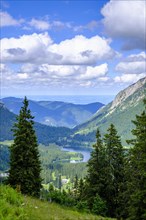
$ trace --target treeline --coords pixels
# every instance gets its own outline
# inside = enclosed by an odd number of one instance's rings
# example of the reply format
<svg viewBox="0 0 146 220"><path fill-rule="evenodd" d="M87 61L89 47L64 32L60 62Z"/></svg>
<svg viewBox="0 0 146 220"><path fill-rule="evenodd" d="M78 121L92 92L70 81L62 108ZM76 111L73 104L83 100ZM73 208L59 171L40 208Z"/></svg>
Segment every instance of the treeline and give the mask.
<svg viewBox="0 0 146 220"><path fill-rule="evenodd" d="M96 142L93 146L94 149L91 154L91 157L87 165L88 169L86 179L78 179L76 175L73 189L68 192L57 190L50 186L49 192L47 192L47 199L69 206L73 206L77 208L95 213L104 216L115 217L119 219L142 220L146 219L146 111L143 111L141 115L137 115L135 120L133 122L136 128L131 131L135 138L126 142L130 145L130 150L123 148L120 137L118 135L115 127L112 123L103 138L101 137L99 129L97 129L96 138ZM144 101L145 107L146 109L146 101Z"/></svg>

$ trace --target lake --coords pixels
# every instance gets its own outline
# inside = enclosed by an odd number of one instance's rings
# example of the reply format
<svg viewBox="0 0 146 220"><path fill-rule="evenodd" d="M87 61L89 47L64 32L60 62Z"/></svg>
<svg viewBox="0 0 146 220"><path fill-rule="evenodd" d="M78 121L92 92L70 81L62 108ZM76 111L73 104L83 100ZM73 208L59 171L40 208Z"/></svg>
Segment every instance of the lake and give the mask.
<svg viewBox="0 0 146 220"><path fill-rule="evenodd" d="M83 155L83 159L82 162L87 162L90 158L90 154L91 150L86 150L71 148L62 148L63 151L74 152L81 153Z"/></svg>

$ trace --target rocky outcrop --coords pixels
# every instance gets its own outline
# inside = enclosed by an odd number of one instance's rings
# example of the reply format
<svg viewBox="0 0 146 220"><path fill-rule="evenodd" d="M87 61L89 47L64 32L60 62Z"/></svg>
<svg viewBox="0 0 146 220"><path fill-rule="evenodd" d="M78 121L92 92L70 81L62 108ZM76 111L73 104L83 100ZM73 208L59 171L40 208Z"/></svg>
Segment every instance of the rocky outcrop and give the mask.
<svg viewBox="0 0 146 220"><path fill-rule="evenodd" d="M133 84L127 88L123 90L119 93L118 94L112 103L111 110L112 110L118 106L122 103L130 96L136 92L138 90L145 84L146 84L146 77L139 80L139 81L134 84Z"/></svg>

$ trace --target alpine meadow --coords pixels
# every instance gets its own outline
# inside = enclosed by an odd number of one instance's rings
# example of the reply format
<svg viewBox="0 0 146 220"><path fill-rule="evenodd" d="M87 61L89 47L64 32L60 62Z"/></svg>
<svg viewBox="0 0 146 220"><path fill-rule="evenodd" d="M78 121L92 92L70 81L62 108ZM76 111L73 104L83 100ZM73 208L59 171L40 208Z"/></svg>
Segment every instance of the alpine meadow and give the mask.
<svg viewBox="0 0 146 220"><path fill-rule="evenodd" d="M0 84L1 88L0 93L0 220L7 220L146 220L146 215L146 34L145 29L146 13L146 0L140 0L88 0L72 1L59 0L50 1L42 0L29 1L5 0L0 2L0 24L1 30L0 37Z"/></svg>

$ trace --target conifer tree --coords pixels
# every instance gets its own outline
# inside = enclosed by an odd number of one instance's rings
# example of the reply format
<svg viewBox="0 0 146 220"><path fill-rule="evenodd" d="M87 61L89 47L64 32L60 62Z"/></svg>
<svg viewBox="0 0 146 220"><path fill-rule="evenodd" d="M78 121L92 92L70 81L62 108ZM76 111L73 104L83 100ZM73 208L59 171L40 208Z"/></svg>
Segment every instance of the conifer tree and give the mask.
<svg viewBox="0 0 146 220"><path fill-rule="evenodd" d="M109 133L105 134L104 139L106 150L106 165L105 170L106 168L105 177L105 199L107 203L109 216L114 217L119 217L119 211L121 203L120 199L120 195L122 191L124 172L124 153L120 138L117 134L117 130L113 124L112 123L107 131Z"/></svg>
<svg viewBox="0 0 146 220"><path fill-rule="evenodd" d="M136 120L134 121L133 122L136 127L136 128L132 130L132 133L135 137L135 139L128 141L127 142L133 145L130 152L129 173L128 188L128 192L130 191L131 192L128 206L128 211L129 219L134 220L138 219L142 220L146 219L146 100L144 100L145 108L141 115L136 115Z"/></svg>
<svg viewBox="0 0 146 220"><path fill-rule="evenodd" d="M78 196L78 192L79 182L77 174L76 173L73 185L73 189L74 195L76 198L77 200Z"/></svg>
<svg viewBox="0 0 146 220"><path fill-rule="evenodd" d="M79 198L80 200L83 199L84 195L84 180L81 178L79 181L78 188L79 194Z"/></svg>
<svg viewBox="0 0 146 220"><path fill-rule="evenodd" d="M74 183L73 189L74 188L77 192L78 188L78 177L76 173Z"/></svg>
<svg viewBox="0 0 146 220"><path fill-rule="evenodd" d="M62 190L61 189L62 185L61 174L59 174L58 179L58 189Z"/></svg>
<svg viewBox="0 0 146 220"><path fill-rule="evenodd" d="M103 196L104 194L104 176L105 158L105 150L102 141L99 129L97 129L96 136L96 142L93 146L93 151L91 152L91 156L89 160L87 165L88 167L88 173L86 179L86 187L85 185L86 191L86 195L89 205L90 209L92 209L93 205L94 198L97 194Z"/></svg>
<svg viewBox="0 0 146 220"><path fill-rule="evenodd" d="M17 122L14 124L14 128L12 129L14 133L14 142L10 148L10 168L9 172L8 183L13 187L18 189L24 194L35 196L39 196L40 191L41 187L41 182L42 180L40 176L41 168L41 164L39 158L39 154L37 140L34 129L33 128L33 123L34 125L33 118L35 118L31 115L31 111L27 108L29 104L27 99L25 96L23 103L23 105L17 118Z"/></svg>

